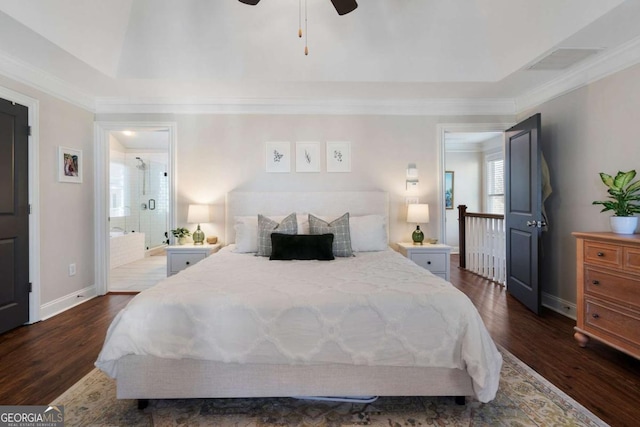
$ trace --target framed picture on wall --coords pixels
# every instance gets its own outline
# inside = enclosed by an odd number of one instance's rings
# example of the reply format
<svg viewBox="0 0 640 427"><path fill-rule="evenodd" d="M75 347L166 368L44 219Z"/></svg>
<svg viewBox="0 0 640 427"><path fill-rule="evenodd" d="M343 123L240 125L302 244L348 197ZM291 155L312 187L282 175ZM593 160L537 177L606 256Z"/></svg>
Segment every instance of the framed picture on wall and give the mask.
<svg viewBox="0 0 640 427"><path fill-rule="evenodd" d="M76 149L60 146L58 148L58 182L75 183L82 183L82 173L83 169L82 160L82 151Z"/></svg>
<svg viewBox="0 0 640 427"><path fill-rule="evenodd" d="M445 202L445 209L454 209L454 171L446 171L445 174L444 184Z"/></svg>
<svg viewBox="0 0 640 427"><path fill-rule="evenodd" d="M266 172L271 173L286 173L290 172L291 165L290 142L276 142L273 141L265 143Z"/></svg>
<svg viewBox="0 0 640 427"><path fill-rule="evenodd" d="M327 168L327 172L351 172L351 146L350 142L342 141L328 141L326 144Z"/></svg>
<svg viewBox="0 0 640 427"><path fill-rule="evenodd" d="M296 142L296 172L320 172L320 144L317 142Z"/></svg>

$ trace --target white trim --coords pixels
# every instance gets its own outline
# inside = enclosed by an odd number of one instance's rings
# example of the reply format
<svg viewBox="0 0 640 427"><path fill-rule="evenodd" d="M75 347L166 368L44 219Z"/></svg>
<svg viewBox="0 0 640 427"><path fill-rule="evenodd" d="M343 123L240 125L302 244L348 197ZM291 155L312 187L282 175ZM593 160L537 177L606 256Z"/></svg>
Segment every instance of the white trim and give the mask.
<svg viewBox="0 0 640 427"><path fill-rule="evenodd" d="M32 284L32 291L29 296L29 323L34 323L41 320L40 302L41 298L40 259L40 215L39 192L39 101L10 89L0 86L0 97L27 107L28 111L28 123L31 128L31 134L28 139L28 166L29 170L28 177L29 181L28 188L28 202L32 208L29 217L29 279Z"/></svg>
<svg viewBox="0 0 640 427"><path fill-rule="evenodd" d="M516 109L518 114L558 97L578 88L585 86L636 64L640 62L640 36L610 51L605 51L596 55L592 58L576 65L568 72L548 82L522 94L515 99Z"/></svg>
<svg viewBox="0 0 640 427"><path fill-rule="evenodd" d="M47 303L42 305L40 309L42 316L41 320L45 320L49 318L96 297L96 286L90 286L83 289L76 291Z"/></svg>
<svg viewBox="0 0 640 427"><path fill-rule="evenodd" d="M94 159L95 177L95 186L94 214L95 224L94 230L95 244L95 283L97 295L104 295L108 292L110 258L109 221L109 134L113 131L131 130L136 131L168 130L169 135L169 163L168 167L169 173L169 204L170 208L169 229L175 228L176 220L177 186L177 124L173 122L113 122L99 121L94 123L95 155Z"/></svg>
<svg viewBox="0 0 640 427"><path fill-rule="evenodd" d="M91 111L95 111L95 98L65 80L61 79L46 71L33 66L4 52L0 52L0 74L4 75L16 81L24 84L84 109Z"/></svg>
<svg viewBox="0 0 640 427"><path fill-rule="evenodd" d="M576 304L562 299L553 295L543 292L542 293L542 306L550 309L560 314L570 318L576 321L577 315L577 311Z"/></svg>
<svg viewBox="0 0 640 427"><path fill-rule="evenodd" d="M365 100L347 99L325 100L315 99L255 98L222 99L212 98L96 98L96 114L112 114L121 113L134 114L138 113L159 114L167 113L180 114L274 114L367 115L515 115L515 102L511 99L417 99L413 100L399 99L381 99Z"/></svg>

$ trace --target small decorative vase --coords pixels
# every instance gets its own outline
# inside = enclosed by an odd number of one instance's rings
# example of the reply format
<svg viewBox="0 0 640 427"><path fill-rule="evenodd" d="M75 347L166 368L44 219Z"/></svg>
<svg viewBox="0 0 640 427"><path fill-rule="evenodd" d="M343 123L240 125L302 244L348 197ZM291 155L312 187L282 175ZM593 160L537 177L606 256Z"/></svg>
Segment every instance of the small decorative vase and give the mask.
<svg viewBox="0 0 640 427"><path fill-rule="evenodd" d="M627 217L615 216L611 216L610 219L610 224L612 232L618 234L634 234L637 227L638 221L638 217L632 216Z"/></svg>
<svg viewBox="0 0 640 427"><path fill-rule="evenodd" d="M178 240L178 244L180 245L184 245L186 242L186 237L179 237Z"/></svg>

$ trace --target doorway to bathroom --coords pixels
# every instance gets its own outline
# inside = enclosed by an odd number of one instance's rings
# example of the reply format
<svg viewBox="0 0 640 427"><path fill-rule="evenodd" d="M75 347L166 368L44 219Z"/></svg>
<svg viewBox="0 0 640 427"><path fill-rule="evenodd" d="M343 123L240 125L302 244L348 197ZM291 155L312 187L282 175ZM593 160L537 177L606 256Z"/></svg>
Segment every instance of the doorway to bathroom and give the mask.
<svg viewBox="0 0 640 427"><path fill-rule="evenodd" d="M166 276L166 261L164 249L168 241L170 203L169 160L169 131L165 129L158 130L123 130L109 132L109 287L109 291L139 291L149 288Z"/></svg>

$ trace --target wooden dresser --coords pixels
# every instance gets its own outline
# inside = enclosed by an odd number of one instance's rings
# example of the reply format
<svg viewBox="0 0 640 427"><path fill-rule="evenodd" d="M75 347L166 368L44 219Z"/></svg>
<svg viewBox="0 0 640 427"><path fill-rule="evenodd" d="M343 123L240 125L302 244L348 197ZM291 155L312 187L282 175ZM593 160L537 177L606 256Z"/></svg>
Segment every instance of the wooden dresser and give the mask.
<svg viewBox="0 0 640 427"><path fill-rule="evenodd" d="M577 232L572 234L577 238L577 324L574 336L580 346L585 347L590 337L598 340L630 355L640 359L640 235L622 235L604 232L596 233L585 233Z"/></svg>

